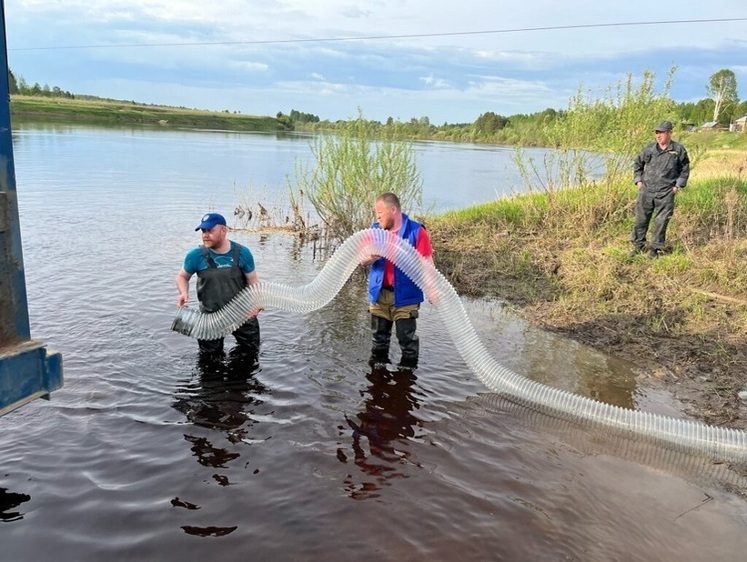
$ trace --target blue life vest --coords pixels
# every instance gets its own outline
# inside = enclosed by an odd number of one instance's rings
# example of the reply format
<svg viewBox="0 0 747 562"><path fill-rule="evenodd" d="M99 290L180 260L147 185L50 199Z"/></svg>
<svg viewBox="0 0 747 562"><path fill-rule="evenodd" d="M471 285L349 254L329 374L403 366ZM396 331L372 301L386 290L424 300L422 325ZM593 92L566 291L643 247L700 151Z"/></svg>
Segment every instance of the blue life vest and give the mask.
<svg viewBox="0 0 747 562"><path fill-rule="evenodd" d="M394 273L394 306L399 307L423 302L424 296L420 288L403 272L395 264ZM369 275L369 301L374 305L378 300L384 278L385 258L382 257L372 264ZM401 226L398 233L400 237L408 240L414 248L420 230L423 226L403 213ZM371 228L380 228L379 222L374 222Z"/></svg>

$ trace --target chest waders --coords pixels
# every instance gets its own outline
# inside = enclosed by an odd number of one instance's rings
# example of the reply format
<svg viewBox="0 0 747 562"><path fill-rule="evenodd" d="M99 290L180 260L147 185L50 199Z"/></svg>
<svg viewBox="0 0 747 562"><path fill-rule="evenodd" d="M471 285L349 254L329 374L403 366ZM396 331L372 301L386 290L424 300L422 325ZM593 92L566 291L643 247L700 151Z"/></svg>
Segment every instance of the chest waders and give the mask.
<svg viewBox="0 0 747 562"><path fill-rule="evenodd" d="M232 300L246 285L246 278L239 266L239 245L231 241L232 263L231 267L218 268L206 246L200 246L200 250L208 265L206 269L197 272L197 295L201 311L210 313L218 311ZM232 333L236 340L238 350L243 353L257 355L259 351L260 337L259 323L256 317L247 320L244 324ZM200 351L208 353L219 353L223 351L224 338L212 340L198 340Z"/></svg>
<svg viewBox="0 0 747 562"><path fill-rule="evenodd" d="M419 340L416 331L419 304L398 307L394 307L394 294L392 288L383 288L380 293L378 301L375 306L370 307L371 315L372 349L369 365L373 367L377 364L384 364L389 363L389 351L393 325L396 327L396 334L401 350L401 359L398 366L402 368L413 369L417 367L419 355Z"/></svg>
<svg viewBox="0 0 747 562"><path fill-rule="evenodd" d="M400 368L413 369L417 367L419 356L419 339L416 332L419 305L424 300L422 289L404 273L395 267L394 284L390 286L384 286L385 260L381 259L372 264L369 274L369 308L371 315L372 346L369 366L389 363L389 351L392 332L394 326L401 351ZM397 237L407 241L411 246L416 247L419 234L423 226L404 213ZM377 228L381 226L377 221L373 226Z"/></svg>

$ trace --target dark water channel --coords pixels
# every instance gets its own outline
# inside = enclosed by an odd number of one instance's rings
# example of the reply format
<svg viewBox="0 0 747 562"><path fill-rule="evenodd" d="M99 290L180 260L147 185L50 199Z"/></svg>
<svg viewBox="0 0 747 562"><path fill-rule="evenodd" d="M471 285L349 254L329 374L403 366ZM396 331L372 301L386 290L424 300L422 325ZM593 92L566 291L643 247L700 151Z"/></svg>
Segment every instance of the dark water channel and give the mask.
<svg viewBox="0 0 747 562"><path fill-rule="evenodd" d="M234 362L200 365L194 341L169 331L175 308L174 276L186 251L199 241L193 229L205 209L232 210L240 185L282 186L295 156L305 154L306 142L272 137L31 127L19 130L14 146L33 337L64 354L65 386L48 401L37 401L0 419L0 560L10 560L491 560L743 560L747 545L747 503L736 491L745 485L723 467L586 432L521 409L489 393L466 368L430 305L424 307L419 327L422 340L421 367L415 374L373 372L367 365L369 339L363 282L350 282L330 305L306 316L268 309L260 315L263 339L259 368ZM637 384L638 373L627 363L526 326L492 302L464 300L482 340L497 360L527 377L612 403L681 417L677 403ZM288 235L236 232L233 238L252 247L261 279L297 285L311 281L324 264ZM487 201L505 173L497 154L481 149L486 160L471 164L488 170L495 157L494 175L485 172ZM454 191L451 178L426 186L426 195ZM432 158L462 160L460 150L438 147ZM420 167L428 167L428 151L422 149Z"/></svg>

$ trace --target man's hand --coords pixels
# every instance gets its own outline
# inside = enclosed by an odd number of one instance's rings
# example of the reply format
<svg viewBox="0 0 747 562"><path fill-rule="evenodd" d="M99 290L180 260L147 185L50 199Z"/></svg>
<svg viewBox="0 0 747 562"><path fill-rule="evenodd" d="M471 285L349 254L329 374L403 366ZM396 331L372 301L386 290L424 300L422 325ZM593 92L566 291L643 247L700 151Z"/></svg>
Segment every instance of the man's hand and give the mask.
<svg viewBox="0 0 747 562"><path fill-rule="evenodd" d="M359 263L363 266L367 266L372 264L382 257L381 256L373 254L369 256L369 258L362 261Z"/></svg>
<svg viewBox="0 0 747 562"><path fill-rule="evenodd" d="M186 305L189 299L189 297L188 293L180 293L177 299L177 306L180 308Z"/></svg>

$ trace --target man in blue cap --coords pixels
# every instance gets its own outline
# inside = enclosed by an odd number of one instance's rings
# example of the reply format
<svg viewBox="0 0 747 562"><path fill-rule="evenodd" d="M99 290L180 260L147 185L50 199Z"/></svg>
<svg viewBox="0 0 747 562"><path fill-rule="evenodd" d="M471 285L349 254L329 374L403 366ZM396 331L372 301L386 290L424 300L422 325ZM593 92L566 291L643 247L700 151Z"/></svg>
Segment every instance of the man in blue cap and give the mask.
<svg viewBox="0 0 747 562"><path fill-rule="evenodd" d="M635 221L631 241L634 246L631 257L643 251L650 222L653 216L654 222L651 242L649 246L649 257L653 259L658 258L664 250L666 230L675 207L675 194L686 187L690 170L690 163L687 151L683 146L672 140L673 124L669 121L662 121L655 129L656 141L646 145L634 162L634 182L639 190L635 208Z"/></svg>
<svg viewBox="0 0 747 562"><path fill-rule="evenodd" d="M196 289L201 311L210 313L218 311L232 300L245 287L259 282L252 253L248 248L227 238L228 229L225 218L217 213L208 213L203 216L200 224L194 231L202 231L202 245L189 251L186 255L183 267L176 276L176 284L178 291L177 306L182 307L189 301L189 282L193 274L197 274L197 284ZM233 334L237 342L237 352L257 356L259 351L260 339L259 323L256 317L257 310ZM215 340L197 340L201 353L209 355L222 355L224 339L220 338Z"/></svg>

